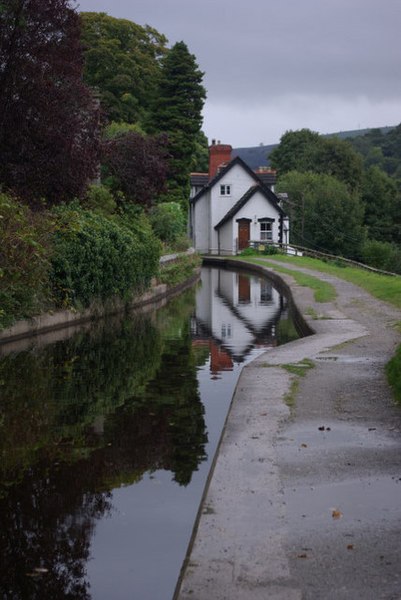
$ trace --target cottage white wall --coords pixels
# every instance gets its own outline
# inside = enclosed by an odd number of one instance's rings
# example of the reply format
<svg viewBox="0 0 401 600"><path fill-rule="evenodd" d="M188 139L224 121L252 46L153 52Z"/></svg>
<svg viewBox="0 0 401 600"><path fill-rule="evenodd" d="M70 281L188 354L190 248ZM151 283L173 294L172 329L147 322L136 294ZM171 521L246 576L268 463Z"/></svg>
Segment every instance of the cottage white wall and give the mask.
<svg viewBox="0 0 401 600"><path fill-rule="evenodd" d="M237 225L234 221L230 220L220 228L219 233L219 238L220 254L227 256L233 255L236 253L236 249L233 245L233 240L235 237L234 230L237 229Z"/></svg>
<svg viewBox="0 0 401 600"><path fill-rule="evenodd" d="M209 253L210 243L210 198L209 193L205 193L195 204L192 205L192 224L193 230L192 237L193 245L198 252L205 253Z"/></svg>
<svg viewBox="0 0 401 600"><path fill-rule="evenodd" d="M210 191L211 199L211 212L210 249L211 253L218 254L218 237L217 232L214 228L221 220L238 200L242 197L255 182L253 178L239 165L234 165L216 184ZM220 185L231 185L231 192L230 196L220 196Z"/></svg>
<svg viewBox="0 0 401 600"><path fill-rule="evenodd" d="M262 193L256 192L248 202L237 213L234 218L235 221L242 218L251 219L250 230L250 239L253 241L260 241L260 223L257 219L266 218L271 218L275 219L272 226L273 242L279 242L279 234L280 216L275 208L265 197ZM238 224L235 222L233 244L236 244L236 240L238 236Z"/></svg>
<svg viewBox="0 0 401 600"><path fill-rule="evenodd" d="M251 219L250 226L250 240L255 241L260 241L260 224L258 219L265 217L274 218L273 227L273 241L279 242L279 214L261 192L256 192L243 208L239 210L232 220L223 225L218 232L214 227L255 183L254 179L245 171L241 165L234 165L222 178L191 207L192 213L192 224L193 228L192 235L193 243L196 250L202 253L229 255L235 254L237 250L238 226L237 219L244 218ZM231 185L231 192L230 196L220 196L220 185Z"/></svg>

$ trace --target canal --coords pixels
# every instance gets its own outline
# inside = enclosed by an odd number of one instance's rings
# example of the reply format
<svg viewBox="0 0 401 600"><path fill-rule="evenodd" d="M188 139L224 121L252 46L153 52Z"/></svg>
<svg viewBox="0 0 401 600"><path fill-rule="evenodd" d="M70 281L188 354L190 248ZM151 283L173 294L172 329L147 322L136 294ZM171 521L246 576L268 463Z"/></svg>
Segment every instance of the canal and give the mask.
<svg viewBox="0 0 401 600"><path fill-rule="evenodd" d="M51 342L42 336L30 342L19 352L0 345L0 556L0 590L3 599L171 600L184 558L203 491L241 368L260 352L298 337L286 298L265 278L239 271L203 267L200 284L176 298L159 311L114 317L76 330L61 330Z"/></svg>

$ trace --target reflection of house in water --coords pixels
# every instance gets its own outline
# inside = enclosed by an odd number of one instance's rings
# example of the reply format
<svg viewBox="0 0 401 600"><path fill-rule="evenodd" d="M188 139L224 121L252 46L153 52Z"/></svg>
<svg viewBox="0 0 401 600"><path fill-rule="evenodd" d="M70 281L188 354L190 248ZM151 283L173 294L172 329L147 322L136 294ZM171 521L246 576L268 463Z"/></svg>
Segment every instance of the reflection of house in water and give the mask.
<svg viewBox="0 0 401 600"><path fill-rule="evenodd" d="M242 362L253 347L267 347L276 345L276 325L286 307L286 299L280 295L269 280L258 276L235 271L212 268L202 268L202 286L197 290L196 305L196 314L193 324L193 336L197 341L210 339L211 371L231 370L234 362Z"/></svg>

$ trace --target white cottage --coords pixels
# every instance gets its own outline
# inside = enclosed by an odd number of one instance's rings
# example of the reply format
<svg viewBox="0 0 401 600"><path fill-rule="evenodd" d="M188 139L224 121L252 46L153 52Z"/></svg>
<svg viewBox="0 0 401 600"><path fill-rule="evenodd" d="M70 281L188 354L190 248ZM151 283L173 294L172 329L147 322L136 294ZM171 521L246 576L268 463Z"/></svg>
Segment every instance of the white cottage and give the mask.
<svg viewBox="0 0 401 600"><path fill-rule="evenodd" d="M192 242L195 249L201 253L217 255L234 255L253 244L283 243L288 244L289 223L288 218L279 204L279 199L272 189L275 180L270 171L253 172L240 157L231 159L232 146L213 143L209 150L209 174L192 174L189 223Z"/></svg>

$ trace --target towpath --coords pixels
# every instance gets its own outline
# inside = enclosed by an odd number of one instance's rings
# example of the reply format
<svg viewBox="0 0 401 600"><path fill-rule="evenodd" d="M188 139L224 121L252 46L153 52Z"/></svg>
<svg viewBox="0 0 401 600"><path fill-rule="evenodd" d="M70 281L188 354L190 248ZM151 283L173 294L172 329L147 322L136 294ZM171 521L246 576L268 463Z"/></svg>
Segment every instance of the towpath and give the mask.
<svg viewBox="0 0 401 600"><path fill-rule="evenodd" d="M356 286L328 275L304 270L336 286L337 298L332 303L317 304L310 289L299 286L287 276L281 276L290 284L296 304L316 334L268 351L244 368L240 377L214 466L201 508L188 559L176 596L180 600L393 600L401 600L401 408L395 406L383 369L401 341L394 324L401 319L399 311L375 299Z"/></svg>

